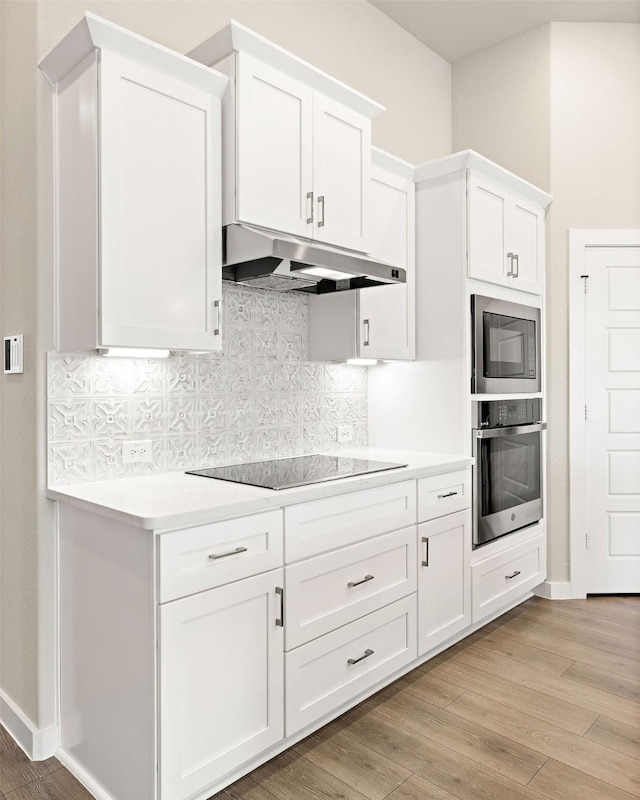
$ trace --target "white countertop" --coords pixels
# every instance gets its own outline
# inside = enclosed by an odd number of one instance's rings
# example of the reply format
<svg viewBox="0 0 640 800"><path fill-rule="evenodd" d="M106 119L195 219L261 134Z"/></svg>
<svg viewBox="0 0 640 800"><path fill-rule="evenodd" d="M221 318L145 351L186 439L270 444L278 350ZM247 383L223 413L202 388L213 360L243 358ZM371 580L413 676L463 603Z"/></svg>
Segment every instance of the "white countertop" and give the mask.
<svg viewBox="0 0 640 800"><path fill-rule="evenodd" d="M166 531L244 515L401 481L462 469L473 464L471 457L376 448L359 448L336 451L330 454L382 461L408 463L408 467L281 490L266 489L175 472L54 486L47 488L47 497L141 528L157 531Z"/></svg>

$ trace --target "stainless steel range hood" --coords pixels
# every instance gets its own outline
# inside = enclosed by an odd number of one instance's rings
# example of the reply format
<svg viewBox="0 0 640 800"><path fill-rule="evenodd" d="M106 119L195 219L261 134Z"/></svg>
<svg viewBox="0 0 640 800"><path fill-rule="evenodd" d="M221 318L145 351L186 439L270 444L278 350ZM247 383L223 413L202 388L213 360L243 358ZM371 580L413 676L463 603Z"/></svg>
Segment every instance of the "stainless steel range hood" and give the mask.
<svg viewBox="0 0 640 800"><path fill-rule="evenodd" d="M341 249L281 233L243 224L236 223L223 227L223 278L253 287L314 293L323 293L356 289L385 284L403 283L407 280L405 270L368 258L365 254Z"/></svg>

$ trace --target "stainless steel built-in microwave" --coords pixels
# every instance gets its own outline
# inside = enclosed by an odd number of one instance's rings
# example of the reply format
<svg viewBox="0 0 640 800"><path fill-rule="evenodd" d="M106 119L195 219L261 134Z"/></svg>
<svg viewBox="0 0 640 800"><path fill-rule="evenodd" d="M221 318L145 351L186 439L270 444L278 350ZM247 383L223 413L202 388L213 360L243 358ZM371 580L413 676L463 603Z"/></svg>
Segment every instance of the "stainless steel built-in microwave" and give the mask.
<svg viewBox="0 0 640 800"><path fill-rule="evenodd" d="M473 294L471 300L473 341L472 346L472 370L471 393L541 392L541 309Z"/></svg>

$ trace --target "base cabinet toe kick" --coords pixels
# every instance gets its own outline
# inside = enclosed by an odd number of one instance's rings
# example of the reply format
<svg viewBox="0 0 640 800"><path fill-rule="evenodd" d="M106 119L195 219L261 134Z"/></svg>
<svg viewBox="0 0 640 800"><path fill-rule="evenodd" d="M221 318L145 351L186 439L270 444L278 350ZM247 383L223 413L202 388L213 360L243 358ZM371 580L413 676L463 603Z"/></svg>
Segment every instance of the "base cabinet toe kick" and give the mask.
<svg viewBox="0 0 640 800"><path fill-rule="evenodd" d="M423 662L531 595L531 589L544 580L544 529L540 523L516 538L472 551L470 468L346 493L191 528L155 533L60 503L60 759L99 800L204 800Z"/></svg>

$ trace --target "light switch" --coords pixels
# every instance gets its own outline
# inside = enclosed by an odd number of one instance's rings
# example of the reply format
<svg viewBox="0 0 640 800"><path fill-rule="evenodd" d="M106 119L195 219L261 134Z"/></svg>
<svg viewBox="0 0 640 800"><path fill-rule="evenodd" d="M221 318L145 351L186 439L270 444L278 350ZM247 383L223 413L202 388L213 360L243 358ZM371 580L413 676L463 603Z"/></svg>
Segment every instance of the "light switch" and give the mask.
<svg viewBox="0 0 640 800"><path fill-rule="evenodd" d="M23 334L4 337L4 373L13 374L24 373L23 362Z"/></svg>

